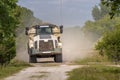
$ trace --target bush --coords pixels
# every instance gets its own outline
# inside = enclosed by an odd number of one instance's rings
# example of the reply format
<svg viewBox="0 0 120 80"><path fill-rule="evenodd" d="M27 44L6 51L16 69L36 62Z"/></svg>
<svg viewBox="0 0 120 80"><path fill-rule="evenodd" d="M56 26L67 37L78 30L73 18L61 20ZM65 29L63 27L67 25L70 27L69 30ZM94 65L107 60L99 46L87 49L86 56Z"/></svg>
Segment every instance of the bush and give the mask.
<svg viewBox="0 0 120 80"><path fill-rule="evenodd" d="M100 54L103 55L107 55L109 59L113 61L118 62L120 61L120 27L117 27L117 28L110 32L107 32L100 41L99 40L96 46L96 49L99 50Z"/></svg>
<svg viewBox="0 0 120 80"><path fill-rule="evenodd" d="M1 46L0 49L0 61L1 65L5 64L5 65L9 63L11 59L13 59L15 57L16 53L15 42L15 38L11 37L7 37L9 38L6 38L6 40L3 39L2 43L0 45Z"/></svg>
<svg viewBox="0 0 120 80"><path fill-rule="evenodd" d="M15 50L16 52L15 45L15 29L16 29L19 22L19 13L17 4L17 0L1 0L0 3L0 9L1 7L0 12L0 17L1 15L0 20L0 65L5 65L9 63L11 59L15 57Z"/></svg>
<svg viewBox="0 0 120 80"><path fill-rule="evenodd" d="M13 59L14 60L11 60L10 64L8 66L20 67L24 67L22 66L27 67L31 67L33 66L29 64L29 63L17 60Z"/></svg>

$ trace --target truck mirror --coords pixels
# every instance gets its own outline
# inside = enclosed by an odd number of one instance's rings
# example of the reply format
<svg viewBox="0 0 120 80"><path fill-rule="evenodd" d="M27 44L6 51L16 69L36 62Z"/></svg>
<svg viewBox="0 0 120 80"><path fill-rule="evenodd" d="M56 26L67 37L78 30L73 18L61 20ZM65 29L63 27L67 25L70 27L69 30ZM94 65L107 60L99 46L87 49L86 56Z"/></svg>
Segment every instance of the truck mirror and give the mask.
<svg viewBox="0 0 120 80"><path fill-rule="evenodd" d="M28 33L29 27L26 27L25 30L25 34L28 35Z"/></svg>
<svg viewBox="0 0 120 80"><path fill-rule="evenodd" d="M63 25L61 25L60 28L60 33L63 33Z"/></svg>

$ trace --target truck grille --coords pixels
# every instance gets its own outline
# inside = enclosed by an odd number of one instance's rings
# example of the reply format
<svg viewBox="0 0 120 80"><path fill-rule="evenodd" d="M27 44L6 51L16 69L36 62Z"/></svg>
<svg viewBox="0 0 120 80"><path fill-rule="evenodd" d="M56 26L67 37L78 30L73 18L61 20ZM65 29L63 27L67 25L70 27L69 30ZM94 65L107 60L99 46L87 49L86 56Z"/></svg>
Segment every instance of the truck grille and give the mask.
<svg viewBox="0 0 120 80"><path fill-rule="evenodd" d="M54 50L53 41L52 40L48 40L48 42L46 42L42 40L42 42L40 39L39 44L39 50L42 51L53 51Z"/></svg>

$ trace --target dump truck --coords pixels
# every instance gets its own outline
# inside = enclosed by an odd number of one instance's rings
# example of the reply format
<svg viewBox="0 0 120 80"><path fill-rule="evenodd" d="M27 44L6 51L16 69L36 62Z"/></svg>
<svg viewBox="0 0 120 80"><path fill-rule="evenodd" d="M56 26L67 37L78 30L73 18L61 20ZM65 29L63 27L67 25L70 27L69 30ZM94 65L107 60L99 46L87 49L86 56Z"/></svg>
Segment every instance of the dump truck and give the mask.
<svg viewBox="0 0 120 80"><path fill-rule="evenodd" d="M28 45L29 62L31 63L35 63L37 62L37 58L46 58L53 57L55 62L62 62L62 46L61 35L63 32L63 26L59 26L59 27L55 25L51 24L47 25L49 24L45 25L37 25L30 27L26 27L26 28L25 32L28 37L28 42L27 47Z"/></svg>

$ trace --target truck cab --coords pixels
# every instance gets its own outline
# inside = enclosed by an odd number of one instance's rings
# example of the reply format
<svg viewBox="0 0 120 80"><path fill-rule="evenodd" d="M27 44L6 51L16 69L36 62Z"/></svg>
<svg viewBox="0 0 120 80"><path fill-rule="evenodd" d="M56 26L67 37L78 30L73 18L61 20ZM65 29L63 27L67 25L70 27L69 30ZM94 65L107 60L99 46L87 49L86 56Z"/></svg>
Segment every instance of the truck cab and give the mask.
<svg viewBox="0 0 120 80"><path fill-rule="evenodd" d="M37 58L46 58L53 57L55 62L62 62L62 46L61 35L63 31L63 26L57 27L59 26L53 25L35 25L37 26L27 27L26 28L26 35L28 35L28 46L29 62L31 63L35 63L37 62Z"/></svg>

